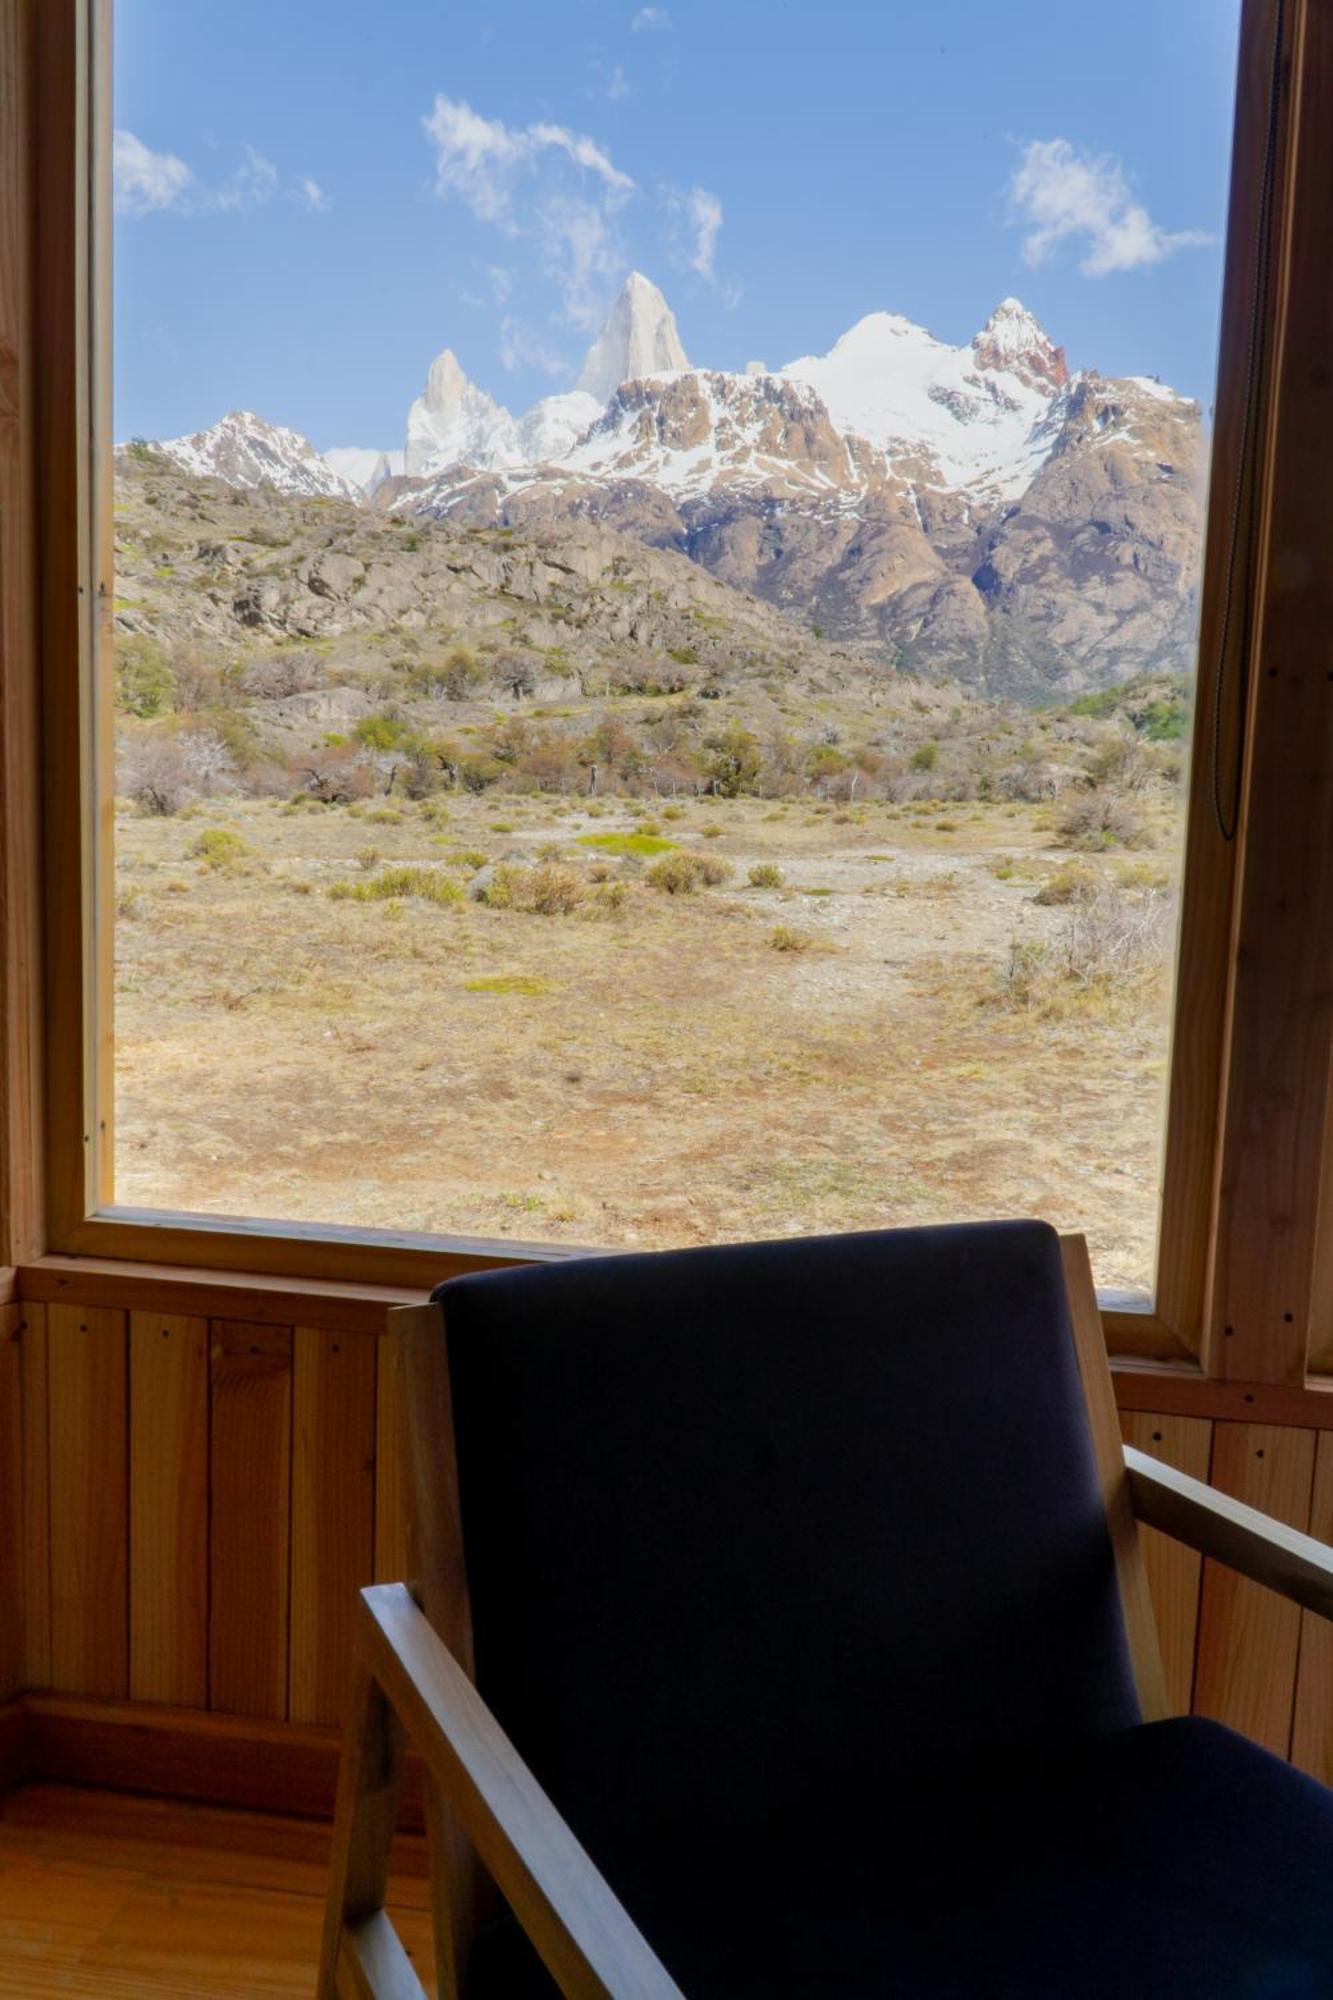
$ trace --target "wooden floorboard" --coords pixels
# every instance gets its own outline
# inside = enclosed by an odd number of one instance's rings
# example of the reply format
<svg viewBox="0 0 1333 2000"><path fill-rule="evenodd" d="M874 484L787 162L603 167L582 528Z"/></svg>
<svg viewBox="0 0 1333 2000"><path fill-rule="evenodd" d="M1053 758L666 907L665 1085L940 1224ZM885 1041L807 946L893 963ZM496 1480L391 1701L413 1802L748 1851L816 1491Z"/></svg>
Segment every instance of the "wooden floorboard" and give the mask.
<svg viewBox="0 0 1333 2000"><path fill-rule="evenodd" d="M311 1994L316 1973L329 1842L327 1828L303 1821L48 1785L31 1785L0 1795L0 1994L11 2000L41 1995L102 1996L109 2000L249 2000L252 1996ZM409 1953L428 1988L433 1975L423 1846L405 1837L397 1850L389 1905Z"/></svg>

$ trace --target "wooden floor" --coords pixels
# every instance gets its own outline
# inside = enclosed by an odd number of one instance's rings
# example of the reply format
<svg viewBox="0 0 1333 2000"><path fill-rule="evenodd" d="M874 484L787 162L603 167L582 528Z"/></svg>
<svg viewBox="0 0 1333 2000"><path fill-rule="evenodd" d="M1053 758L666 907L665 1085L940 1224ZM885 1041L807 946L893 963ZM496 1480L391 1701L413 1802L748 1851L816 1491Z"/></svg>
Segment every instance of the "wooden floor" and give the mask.
<svg viewBox="0 0 1333 2000"><path fill-rule="evenodd" d="M11 2000L50 1995L103 1996L103 2000L155 2000L314 1994L328 1850L328 1830L308 1822L181 1805L64 1787L33 1785L0 1795L0 1997ZM389 1903L401 1934L428 1989L433 1972L421 1842L402 1841Z"/></svg>

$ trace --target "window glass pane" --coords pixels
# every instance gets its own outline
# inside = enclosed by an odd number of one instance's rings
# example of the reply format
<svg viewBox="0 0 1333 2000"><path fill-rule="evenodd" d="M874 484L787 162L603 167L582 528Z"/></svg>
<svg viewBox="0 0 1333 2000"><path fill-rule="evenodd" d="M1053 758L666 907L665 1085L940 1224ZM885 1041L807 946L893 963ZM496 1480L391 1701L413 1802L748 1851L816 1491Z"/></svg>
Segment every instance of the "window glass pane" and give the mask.
<svg viewBox="0 0 1333 2000"><path fill-rule="evenodd" d="M502 0L470 12L417 0L211 7L119 0L116 23L115 210L116 1200L138 1206L553 1242L651 1245L1032 1211L1089 1232L1101 1283L1147 1291L1152 1282L1237 20L1234 0L1127 0L1114 19L1041 5L622 4Z"/></svg>

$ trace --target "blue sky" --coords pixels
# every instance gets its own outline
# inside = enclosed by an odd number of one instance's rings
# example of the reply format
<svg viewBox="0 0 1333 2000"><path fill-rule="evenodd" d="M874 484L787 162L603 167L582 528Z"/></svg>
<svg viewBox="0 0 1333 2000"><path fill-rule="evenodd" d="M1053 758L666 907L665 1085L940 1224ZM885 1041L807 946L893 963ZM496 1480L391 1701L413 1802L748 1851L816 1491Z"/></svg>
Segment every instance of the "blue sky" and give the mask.
<svg viewBox="0 0 1333 2000"><path fill-rule="evenodd" d="M1207 400L1211 393L1239 0L1122 0L1112 9L1019 0L666 0L658 7L622 0L319 0L117 0L116 435L177 435L241 405L306 432L318 444L395 445L432 355L449 344L473 378L515 409L571 383L596 323L627 269L642 268L669 296L692 361L726 368L823 351L865 311L899 310L952 342L968 339L1001 296L1020 296L1079 367L1152 374Z"/></svg>

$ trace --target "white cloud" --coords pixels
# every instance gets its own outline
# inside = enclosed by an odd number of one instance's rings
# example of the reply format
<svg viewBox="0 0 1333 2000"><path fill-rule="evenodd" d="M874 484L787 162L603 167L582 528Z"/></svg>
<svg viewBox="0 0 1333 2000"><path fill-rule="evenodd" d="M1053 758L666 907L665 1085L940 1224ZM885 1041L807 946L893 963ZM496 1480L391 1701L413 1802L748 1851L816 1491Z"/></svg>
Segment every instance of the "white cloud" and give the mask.
<svg viewBox="0 0 1333 2000"><path fill-rule="evenodd" d="M183 209L189 206L195 186L193 173L187 164L172 154L154 152L128 130L115 130L113 141L114 211L128 215L142 215L161 210Z"/></svg>
<svg viewBox="0 0 1333 2000"><path fill-rule="evenodd" d="M536 210L536 231L543 270L561 291L565 318L586 331L597 331L604 317L607 292L625 266L625 248L603 205L572 194L553 194L542 199Z"/></svg>
<svg viewBox="0 0 1333 2000"><path fill-rule="evenodd" d="M1198 230L1167 232L1154 222L1145 207L1134 199L1121 162L1112 155L1091 155L1059 137L1027 144L1008 186L1010 221L1028 229L1021 249L1025 262L1034 267L1047 261L1064 242L1079 240L1085 251L1079 266L1084 275L1094 277L1156 265L1180 249L1210 243L1212 237Z"/></svg>
<svg viewBox="0 0 1333 2000"><path fill-rule="evenodd" d="M223 183L210 187L202 184L188 164L175 155L153 151L134 134L121 128L113 136L113 179L115 212L134 217L167 211L189 215L253 210L270 202L279 190L279 174L274 164L252 146L246 146L242 163ZM304 176L286 194L312 210L329 207L329 198L314 180Z"/></svg>
<svg viewBox="0 0 1333 2000"><path fill-rule="evenodd" d="M636 32L663 31L671 26L671 16L666 9L653 5L644 5L634 15L631 22L632 30Z"/></svg>
<svg viewBox="0 0 1333 2000"><path fill-rule="evenodd" d="M632 94L632 87L621 65L615 64L605 75L604 92L606 97L613 102L618 101Z"/></svg>
<svg viewBox="0 0 1333 2000"><path fill-rule="evenodd" d="M693 252L690 258L691 267L700 275L712 283L715 277L714 263L717 237L722 226L723 216L722 204L717 196L698 186L690 190L686 200L687 217L694 234Z"/></svg>
<svg viewBox="0 0 1333 2000"><path fill-rule="evenodd" d="M539 335L512 316L506 315L500 324L499 355L503 366L510 372L526 367L532 367L553 377L566 376L570 371L567 360L543 341Z"/></svg>
<svg viewBox="0 0 1333 2000"><path fill-rule="evenodd" d="M692 271L722 292L724 304L730 309L739 302L740 294L732 288L720 285L716 270L717 241L723 222L723 206L718 196L699 186L684 190L665 183L659 191L667 212L666 236L671 256L678 267Z"/></svg>
<svg viewBox="0 0 1333 2000"><path fill-rule="evenodd" d="M442 196L457 195L479 218L518 231L515 219L515 185L544 153L554 152L599 180L613 194L626 195L635 188L631 178L616 168L604 150L592 138L546 122L517 129L479 115L466 103L437 95L432 112L422 123L436 153L436 191Z"/></svg>
<svg viewBox="0 0 1333 2000"><path fill-rule="evenodd" d="M545 121L517 128L483 116L466 103L438 95L423 127L436 155L436 194L461 201L475 217L510 236L527 238L536 243L543 269L560 290L566 318L584 328L597 326L605 301L602 281L622 270L625 260L617 223L618 214L635 190L635 183L593 138Z"/></svg>
<svg viewBox="0 0 1333 2000"><path fill-rule="evenodd" d="M508 268L497 265L489 265L486 271L495 302L500 305L505 304L511 296L513 287L513 274Z"/></svg>
<svg viewBox="0 0 1333 2000"><path fill-rule="evenodd" d="M244 162L228 180L212 194L211 205L222 211L248 210L266 204L278 189L278 173L276 167L252 146L246 146Z"/></svg>

